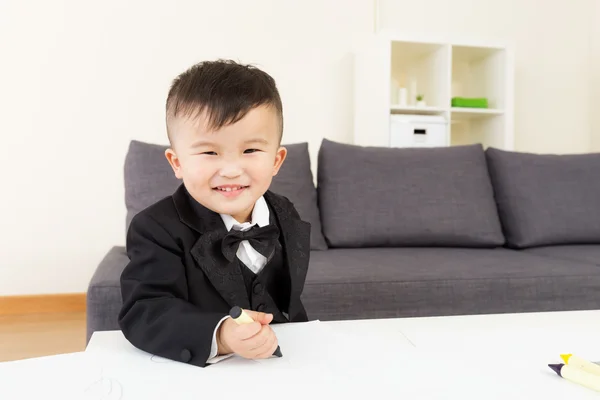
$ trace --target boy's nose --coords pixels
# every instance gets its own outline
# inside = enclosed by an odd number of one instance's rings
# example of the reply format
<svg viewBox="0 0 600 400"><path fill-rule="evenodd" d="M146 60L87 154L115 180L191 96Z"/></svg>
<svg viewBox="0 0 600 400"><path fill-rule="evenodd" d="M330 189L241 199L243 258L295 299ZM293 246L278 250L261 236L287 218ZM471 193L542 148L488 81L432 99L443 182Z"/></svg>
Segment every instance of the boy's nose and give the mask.
<svg viewBox="0 0 600 400"><path fill-rule="evenodd" d="M230 163L230 164L225 165L220 169L219 174L221 177L230 178L234 178L240 176L242 173L242 169L239 165L234 163Z"/></svg>

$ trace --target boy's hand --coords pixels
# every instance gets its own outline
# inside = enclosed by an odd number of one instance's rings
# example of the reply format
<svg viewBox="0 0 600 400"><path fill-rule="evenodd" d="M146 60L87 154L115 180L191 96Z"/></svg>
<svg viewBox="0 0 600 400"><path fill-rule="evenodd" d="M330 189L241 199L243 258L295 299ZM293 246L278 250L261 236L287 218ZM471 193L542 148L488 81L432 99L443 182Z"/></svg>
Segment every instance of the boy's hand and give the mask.
<svg viewBox="0 0 600 400"><path fill-rule="evenodd" d="M244 310L255 322L248 324L238 325L233 319L229 318L223 321L217 333L218 354L221 355L235 353L245 358L252 359L270 358L278 347L278 341L276 336L269 324L273 319L273 315L249 310Z"/></svg>

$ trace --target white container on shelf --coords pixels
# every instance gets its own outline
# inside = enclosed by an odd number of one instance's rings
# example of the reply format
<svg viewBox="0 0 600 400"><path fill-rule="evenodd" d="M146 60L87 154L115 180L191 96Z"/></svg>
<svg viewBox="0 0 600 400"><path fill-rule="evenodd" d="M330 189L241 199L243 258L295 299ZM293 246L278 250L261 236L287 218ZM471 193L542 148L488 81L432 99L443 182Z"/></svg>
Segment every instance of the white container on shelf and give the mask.
<svg viewBox="0 0 600 400"><path fill-rule="evenodd" d="M448 146L448 136L447 121L445 117L441 116L417 115L410 115L394 114L390 116L390 147L441 147Z"/></svg>
<svg viewBox="0 0 600 400"><path fill-rule="evenodd" d="M398 103L396 103L400 106L407 106L408 104L408 92L406 88L402 87L398 89Z"/></svg>

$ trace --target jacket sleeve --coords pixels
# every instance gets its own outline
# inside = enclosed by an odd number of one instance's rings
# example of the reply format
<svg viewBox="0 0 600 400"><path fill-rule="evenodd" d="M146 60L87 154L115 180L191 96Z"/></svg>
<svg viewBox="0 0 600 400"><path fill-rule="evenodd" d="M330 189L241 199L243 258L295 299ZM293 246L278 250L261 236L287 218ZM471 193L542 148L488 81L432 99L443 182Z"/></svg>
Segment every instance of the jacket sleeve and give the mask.
<svg viewBox="0 0 600 400"><path fill-rule="evenodd" d="M188 287L183 259L183 251L171 235L149 215L140 213L132 220L127 236L127 251L130 261L121 275L121 288L123 305L118 317L119 324L124 335L134 346L151 354L201 367L205 366L210 353L213 334L218 323L225 315L221 313L210 313L202 312L188 301Z"/></svg>

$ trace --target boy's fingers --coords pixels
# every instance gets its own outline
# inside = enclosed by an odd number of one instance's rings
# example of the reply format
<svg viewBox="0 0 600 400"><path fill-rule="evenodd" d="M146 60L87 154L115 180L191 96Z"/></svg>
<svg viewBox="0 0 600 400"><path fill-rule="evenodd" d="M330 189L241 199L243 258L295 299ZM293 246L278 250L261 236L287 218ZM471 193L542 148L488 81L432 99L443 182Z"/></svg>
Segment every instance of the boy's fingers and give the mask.
<svg viewBox="0 0 600 400"><path fill-rule="evenodd" d="M256 358L270 358L276 350L278 345L278 341L276 336L274 334L273 336L269 338L268 342L266 343L265 348L266 350L257 354Z"/></svg>
<svg viewBox="0 0 600 400"><path fill-rule="evenodd" d="M239 325L235 327L235 336L240 340L245 340L251 338L259 333L261 330L262 325L256 321L249 324Z"/></svg>
<svg viewBox="0 0 600 400"><path fill-rule="evenodd" d="M273 315L271 314L265 314L265 316L263 318L262 323L266 325L271 323L273 319Z"/></svg>
<svg viewBox="0 0 600 400"><path fill-rule="evenodd" d="M264 324L258 334L248 340L248 351L254 352L259 349L267 343L273 333L270 327Z"/></svg>
<svg viewBox="0 0 600 400"><path fill-rule="evenodd" d="M254 320L262 324L262 325L266 325L270 323L273 319L273 315L271 314L266 314L262 312L258 312L250 310L245 310L246 313Z"/></svg>

